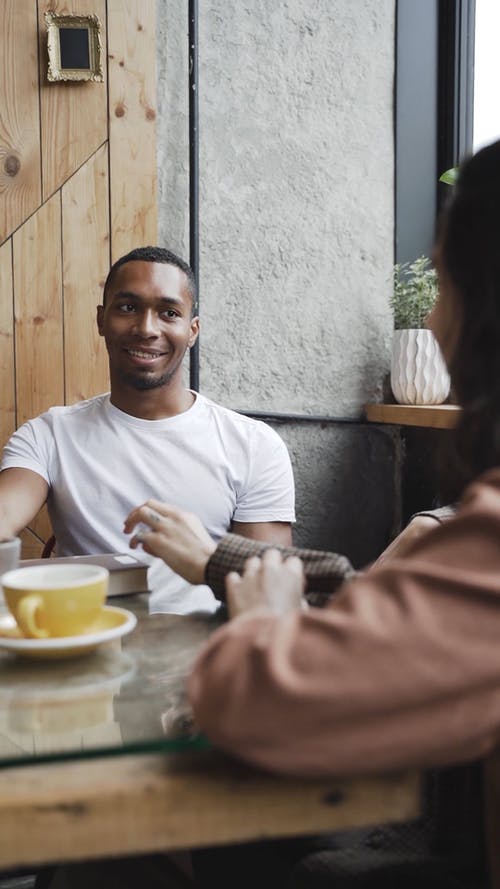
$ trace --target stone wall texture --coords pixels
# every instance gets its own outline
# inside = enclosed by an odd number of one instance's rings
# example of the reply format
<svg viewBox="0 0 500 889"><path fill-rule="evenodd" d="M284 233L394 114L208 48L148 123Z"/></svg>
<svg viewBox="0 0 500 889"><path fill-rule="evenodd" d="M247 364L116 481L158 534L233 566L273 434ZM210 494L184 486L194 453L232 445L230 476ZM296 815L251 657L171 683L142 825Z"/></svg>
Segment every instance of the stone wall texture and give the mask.
<svg viewBox="0 0 500 889"><path fill-rule="evenodd" d="M393 0L205 0L200 5L199 87L200 181L200 387L205 394L234 409L361 419L363 402L380 398L388 367L392 321L388 303L393 259L394 217L393 99L395 4ZM393 434L367 426L329 423L321 427L290 422L277 426L292 451L299 505L298 542L337 548L356 538L356 511L345 505L363 502L363 546L357 545L357 560L370 559L381 545L381 527L369 529L383 508L385 530L390 530L398 463ZM188 258L188 80L187 1L158 0L159 194L161 242ZM338 515L350 516L343 528L315 507L323 488Z"/></svg>

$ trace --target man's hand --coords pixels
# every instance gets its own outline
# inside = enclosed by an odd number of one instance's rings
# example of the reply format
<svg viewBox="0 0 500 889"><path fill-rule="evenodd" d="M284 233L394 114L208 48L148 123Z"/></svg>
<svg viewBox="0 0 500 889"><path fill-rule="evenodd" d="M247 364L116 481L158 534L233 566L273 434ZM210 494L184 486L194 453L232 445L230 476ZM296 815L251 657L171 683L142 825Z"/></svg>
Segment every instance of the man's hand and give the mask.
<svg viewBox="0 0 500 889"><path fill-rule="evenodd" d="M205 569L211 555L215 549L216 545L197 516L155 500L150 500L132 511L127 518L124 525L124 532L130 534L139 523L147 528L142 528L131 538L130 547L134 549L141 544L145 552L163 559L171 569L193 584L205 584Z"/></svg>
<svg viewBox="0 0 500 889"><path fill-rule="evenodd" d="M243 613L257 609L267 608L277 614L283 614L302 607L302 597L305 586L303 563L298 557L292 556L283 560L278 550L268 549L262 557L252 556L246 562L242 576L235 572L228 573L226 580L227 603L230 616L235 617Z"/></svg>
<svg viewBox="0 0 500 889"><path fill-rule="evenodd" d="M420 516L416 515L404 529L382 553L373 564L372 567L380 565L386 561L405 556L416 541L438 527L439 522L430 516Z"/></svg>

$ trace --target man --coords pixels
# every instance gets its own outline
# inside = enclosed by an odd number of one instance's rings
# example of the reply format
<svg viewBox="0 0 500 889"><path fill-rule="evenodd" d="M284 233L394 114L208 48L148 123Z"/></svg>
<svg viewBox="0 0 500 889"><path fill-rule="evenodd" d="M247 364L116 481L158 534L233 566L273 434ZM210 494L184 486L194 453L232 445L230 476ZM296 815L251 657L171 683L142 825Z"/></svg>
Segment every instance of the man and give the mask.
<svg viewBox="0 0 500 889"><path fill-rule="evenodd" d="M173 253L161 248L145 247L134 250L113 264L105 284L102 305L97 307L97 326L108 350L111 392L70 406L55 407L25 424L12 436L4 451L0 477L0 535L13 536L31 521L46 501L60 555L120 552L124 547L122 520L135 504L151 497L168 500L200 515L215 541L231 528L235 533L258 540L288 544L291 536L290 523L294 518L293 476L286 446L270 427L223 408L184 387L181 365L187 349L195 345L200 321L194 313L195 283L191 268ZM150 564L151 610L182 612L217 606L209 587L189 585L159 561L145 555Z"/></svg>

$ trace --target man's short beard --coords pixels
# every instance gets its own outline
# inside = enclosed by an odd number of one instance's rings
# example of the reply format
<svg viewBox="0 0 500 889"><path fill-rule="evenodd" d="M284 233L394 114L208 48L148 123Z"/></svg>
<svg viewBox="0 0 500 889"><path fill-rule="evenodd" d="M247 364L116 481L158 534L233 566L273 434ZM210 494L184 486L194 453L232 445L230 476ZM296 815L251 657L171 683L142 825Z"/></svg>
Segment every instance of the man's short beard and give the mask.
<svg viewBox="0 0 500 889"><path fill-rule="evenodd" d="M121 375L123 382L138 391L146 391L162 387L169 384L176 370L171 370L161 375L152 377L147 375L131 374L126 373Z"/></svg>

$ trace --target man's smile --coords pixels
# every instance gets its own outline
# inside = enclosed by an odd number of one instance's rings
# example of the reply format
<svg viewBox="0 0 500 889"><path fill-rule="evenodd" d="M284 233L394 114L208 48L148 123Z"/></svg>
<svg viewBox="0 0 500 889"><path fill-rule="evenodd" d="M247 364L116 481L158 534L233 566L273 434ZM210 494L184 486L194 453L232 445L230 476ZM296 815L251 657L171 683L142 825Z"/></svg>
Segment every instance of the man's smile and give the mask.
<svg viewBox="0 0 500 889"><path fill-rule="evenodd" d="M161 351L148 349L131 348L127 348L123 350L133 359L142 362L152 362L167 355L169 353Z"/></svg>

